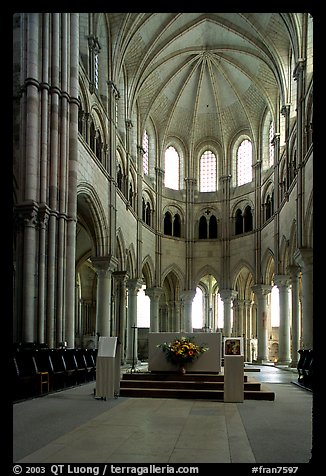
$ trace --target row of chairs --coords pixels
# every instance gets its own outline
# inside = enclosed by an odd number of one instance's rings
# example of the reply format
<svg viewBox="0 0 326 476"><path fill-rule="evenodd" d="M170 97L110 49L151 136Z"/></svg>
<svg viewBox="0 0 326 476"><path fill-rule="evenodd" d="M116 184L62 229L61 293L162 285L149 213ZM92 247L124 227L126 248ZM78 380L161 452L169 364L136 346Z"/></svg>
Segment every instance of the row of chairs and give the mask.
<svg viewBox="0 0 326 476"><path fill-rule="evenodd" d="M35 397L47 393L82 384L96 379L96 361L97 349L51 349L44 347L29 347L23 348L15 347L12 357L11 363L11 367L13 379L13 401L23 400L29 398Z"/></svg>
<svg viewBox="0 0 326 476"><path fill-rule="evenodd" d="M299 352L300 357L297 365L298 375L298 382L303 386L311 390L313 389L313 361L314 363L313 354L313 349L301 349L297 352Z"/></svg>

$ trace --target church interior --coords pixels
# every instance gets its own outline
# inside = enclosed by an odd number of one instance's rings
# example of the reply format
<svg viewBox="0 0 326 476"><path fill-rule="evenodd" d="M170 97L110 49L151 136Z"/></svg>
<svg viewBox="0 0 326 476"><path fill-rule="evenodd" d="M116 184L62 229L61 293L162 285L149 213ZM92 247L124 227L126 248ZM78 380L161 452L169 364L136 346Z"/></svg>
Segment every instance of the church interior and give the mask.
<svg viewBox="0 0 326 476"><path fill-rule="evenodd" d="M299 383L291 392L302 392L308 409L313 391L313 19L310 13L153 13L14 13L13 18L13 343L14 407L42 395L95 384L99 344L103 338L115 338L118 345L117 363L119 372L141 369L150 363L150 334L218 334L223 339L239 339L245 368L272 369ZM275 403L247 401L246 405L271 405ZM220 363L224 363L224 348L221 344ZM307 451L313 446L308 436ZM127 392L122 405L129 401Z"/></svg>

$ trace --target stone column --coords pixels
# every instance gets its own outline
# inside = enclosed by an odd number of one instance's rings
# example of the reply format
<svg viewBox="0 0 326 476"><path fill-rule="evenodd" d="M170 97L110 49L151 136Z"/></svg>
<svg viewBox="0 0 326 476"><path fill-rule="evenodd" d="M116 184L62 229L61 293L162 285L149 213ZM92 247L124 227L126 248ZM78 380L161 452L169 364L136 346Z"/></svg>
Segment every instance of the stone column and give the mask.
<svg viewBox="0 0 326 476"><path fill-rule="evenodd" d="M120 342L121 355L121 364L125 364L126 346L126 341L125 337L126 331L126 284L128 277L126 271L115 271L113 274L114 279L117 281L117 290L118 292L116 310L117 332L117 336Z"/></svg>
<svg viewBox="0 0 326 476"><path fill-rule="evenodd" d="M137 340L138 336L137 331L137 298L138 292L141 288L143 284L143 280L133 279L127 280L128 298L127 328L126 349L126 362L128 363L137 362L137 357L138 353L137 348Z"/></svg>
<svg viewBox="0 0 326 476"><path fill-rule="evenodd" d="M187 332L191 332L193 331L192 322L192 303L196 293L194 290L186 290L181 293L181 298L183 302L184 310L183 318L183 322L181 326L181 331Z"/></svg>
<svg viewBox="0 0 326 476"><path fill-rule="evenodd" d="M46 235L47 225L49 217L49 208L44 204L39 210L39 217L38 215L39 223L39 266L38 297L38 326L37 341L40 343L45 343L45 333L46 311L45 303L46 301L46 285L45 287L46 279Z"/></svg>
<svg viewBox="0 0 326 476"><path fill-rule="evenodd" d="M162 294L163 293L163 289L159 287L154 287L152 288L146 288L145 291L145 295L147 295L150 299L150 332L159 332L159 301Z"/></svg>
<svg viewBox="0 0 326 476"><path fill-rule="evenodd" d="M36 274L35 260L36 252L36 236L37 216L38 212L36 204L30 203L19 207L18 213L24 226L23 236L24 238L23 261L22 300L23 298L22 314L22 335L21 337L23 342L35 342L36 333L35 314L36 286L35 276Z"/></svg>
<svg viewBox="0 0 326 476"><path fill-rule="evenodd" d="M308 349L313 348L313 253L312 249L304 248L300 248L294 254L294 258L297 264L300 266L302 275L302 348Z"/></svg>
<svg viewBox="0 0 326 476"><path fill-rule="evenodd" d="M233 312L233 324L232 328L231 333L233 337L239 336L238 330L239 326L239 319L240 315L239 302L236 298L235 300L234 298L232 306Z"/></svg>
<svg viewBox="0 0 326 476"><path fill-rule="evenodd" d="M283 364L289 364L291 360L290 353L290 323L291 321L289 309L289 289L290 281L289 276L285 275L274 275L274 284L278 287L279 291L280 320L279 329L279 354L278 363Z"/></svg>
<svg viewBox="0 0 326 476"><path fill-rule="evenodd" d="M111 330L111 280L112 276L111 271L111 257L93 257L91 260L96 270L97 276L97 292L96 315L96 329L99 336L110 336Z"/></svg>
<svg viewBox="0 0 326 476"><path fill-rule="evenodd" d="M298 362L299 358L298 351L300 348L301 331L300 326L300 307L299 284L299 274L300 270L298 266L292 265L287 268L291 276L292 294L292 331L291 362L290 366L296 369Z"/></svg>
<svg viewBox="0 0 326 476"><path fill-rule="evenodd" d="M223 333L224 337L230 337L231 335L231 309L232 301L236 298L238 293L235 291L231 289L223 289L225 290L220 290L220 296L224 304L224 331Z"/></svg>
<svg viewBox="0 0 326 476"><path fill-rule="evenodd" d="M244 301L245 313L245 335L246 333L245 340L246 343L245 348L245 360L248 362L252 362L251 342L252 334L252 304L253 304L251 300L246 300Z"/></svg>
<svg viewBox="0 0 326 476"><path fill-rule="evenodd" d="M268 312L267 295L271 292L272 286L268 285L260 284L252 286L252 290L255 294L257 299L257 330L258 350L257 361L262 363L269 360L268 355Z"/></svg>
<svg viewBox="0 0 326 476"><path fill-rule="evenodd" d="M174 321L175 325L174 329L176 332L180 332L181 330L181 304L180 300L176 300L175 303L175 309L174 307L175 315Z"/></svg>

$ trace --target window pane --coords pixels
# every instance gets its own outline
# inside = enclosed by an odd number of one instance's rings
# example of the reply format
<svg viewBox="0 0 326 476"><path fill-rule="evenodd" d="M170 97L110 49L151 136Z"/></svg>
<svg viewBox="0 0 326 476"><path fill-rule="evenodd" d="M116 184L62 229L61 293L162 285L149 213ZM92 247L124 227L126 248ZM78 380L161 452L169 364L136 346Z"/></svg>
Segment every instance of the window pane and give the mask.
<svg viewBox="0 0 326 476"><path fill-rule="evenodd" d="M172 189L179 190L179 156L177 152L174 147L170 146L170 147L166 149L165 156L165 186Z"/></svg>
<svg viewBox="0 0 326 476"><path fill-rule="evenodd" d="M201 156L200 161L200 191L205 192L216 191L216 158L215 154L210 151L205 151L203 155Z"/></svg>
<svg viewBox="0 0 326 476"><path fill-rule="evenodd" d="M143 142L142 146L144 151L143 158L143 171L145 175L148 175L148 135L146 129L144 132L143 138Z"/></svg>
<svg viewBox="0 0 326 476"><path fill-rule="evenodd" d="M270 123L269 134L269 166L272 166L274 163L274 146L273 142L274 136L274 126L273 122Z"/></svg>
<svg viewBox="0 0 326 476"><path fill-rule="evenodd" d="M237 167L238 185L240 185L251 182L252 178L252 145L250 140L246 139L241 144L238 149L237 160Z"/></svg>

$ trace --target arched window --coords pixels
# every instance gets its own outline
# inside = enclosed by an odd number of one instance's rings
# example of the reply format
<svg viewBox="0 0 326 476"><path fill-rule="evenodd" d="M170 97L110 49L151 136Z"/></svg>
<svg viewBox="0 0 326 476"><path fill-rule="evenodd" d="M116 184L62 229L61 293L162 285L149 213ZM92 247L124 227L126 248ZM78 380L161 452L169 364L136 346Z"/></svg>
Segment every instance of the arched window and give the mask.
<svg viewBox="0 0 326 476"><path fill-rule="evenodd" d="M215 216L213 215L212 215L209 220L209 238L212 239L217 238L217 220Z"/></svg>
<svg viewBox="0 0 326 476"><path fill-rule="evenodd" d="M200 159L200 192L205 192L216 191L216 172L217 162L215 154L209 150L206 150L202 155Z"/></svg>
<svg viewBox="0 0 326 476"><path fill-rule="evenodd" d="M148 175L149 171L149 157L148 146L149 140L147 131L145 130L144 132L142 144L143 152L143 173L146 175Z"/></svg>
<svg viewBox="0 0 326 476"><path fill-rule="evenodd" d="M130 183L129 188L129 195L128 199L131 207L133 207L133 190L132 183Z"/></svg>
<svg viewBox="0 0 326 476"><path fill-rule="evenodd" d="M205 216L201 216L199 222L199 239L207 239L207 220Z"/></svg>
<svg viewBox="0 0 326 476"><path fill-rule="evenodd" d="M117 183L118 187L122 192L122 173L121 164L118 164L117 169Z"/></svg>
<svg viewBox="0 0 326 476"><path fill-rule="evenodd" d="M252 181L252 142L248 139L244 139L241 143L238 149L237 154L237 185L239 186L243 184L248 183Z"/></svg>
<svg viewBox="0 0 326 476"><path fill-rule="evenodd" d="M268 194L266 199L265 208L265 220L267 221L272 215L272 207L271 198L269 194Z"/></svg>
<svg viewBox="0 0 326 476"><path fill-rule="evenodd" d="M165 214L164 219L164 234L167 235L172 236L172 217L170 212L168 210Z"/></svg>
<svg viewBox="0 0 326 476"><path fill-rule="evenodd" d="M243 218L241 209L237 209L235 215L235 233L236 235L244 233L243 232Z"/></svg>
<svg viewBox="0 0 326 476"><path fill-rule="evenodd" d="M96 132L94 123L92 119L91 118L90 131L90 140L89 145L92 151L95 153L95 140Z"/></svg>
<svg viewBox="0 0 326 476"><path fill-rule="evenodd" d="M89 70L90 82L89 84L90 92L93 93L99 88L99 57L100 47L99 43L98 38L93 35L88 36L89 54Z"/></svg>
<svg viewBox="0 0 326 476"><path fill-rule="evenodd" d="M170 188L175 190L179 190L179 183L180 165L180 161L179 154L173 146L171 146L166 149L165 154L165 187Z"/></svg>
<svg viewBox="0 0 326 476"><path fill-rule="evenodd" d="M179 214L175 214L173 221L173 236L177 237L181 237L181 221L180 216Z"/></svg>
<svg viewBox="0 0 326 476"><path fill-rule="evenodd" d="M145 221L148 226L151 226L151 211L150 204L151 203L147 202L146 207L145 217Z"/></svg>
<svg viewBox="0 0 326 476"><path fill-rule="evenodd" d="M95 152L97 157L101 162L102 160L102 149L103 145L100 133L98 130L95 137Z"/></svg>
<svg viewBox="0 0 326 476"><path fill-rule="evenodd" d="M145 223L146 217L146 203L144 197L142 197L142 219Z"/></svg>
<svg viewBox="0 0 326 476"><path fill-rule="evenodd" d="M253 220L251 207L249 206L250 205L246 206L243 217L244 219L244 232L247 232L252 231L253 227Z"/></svg>

